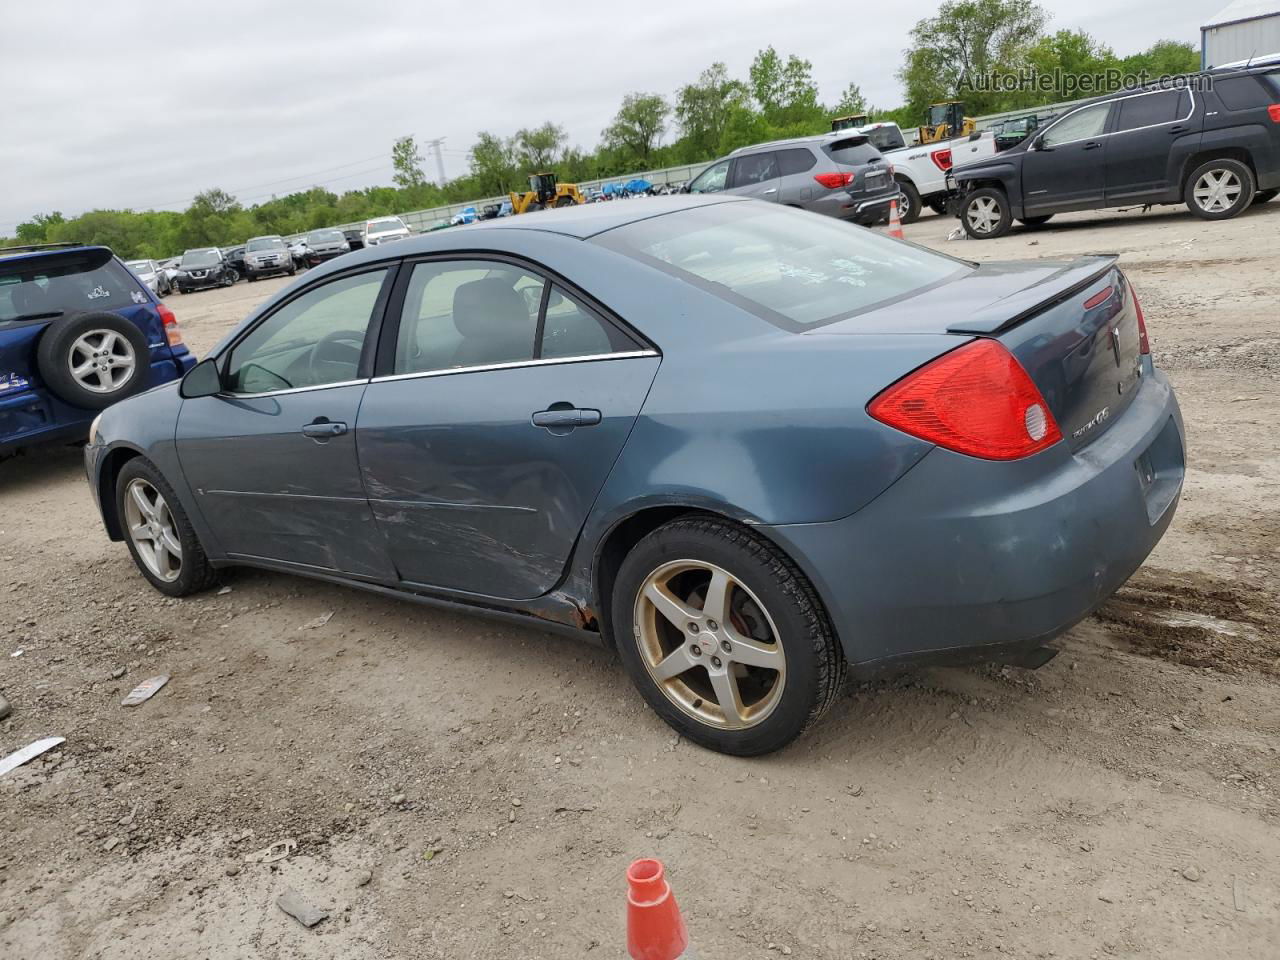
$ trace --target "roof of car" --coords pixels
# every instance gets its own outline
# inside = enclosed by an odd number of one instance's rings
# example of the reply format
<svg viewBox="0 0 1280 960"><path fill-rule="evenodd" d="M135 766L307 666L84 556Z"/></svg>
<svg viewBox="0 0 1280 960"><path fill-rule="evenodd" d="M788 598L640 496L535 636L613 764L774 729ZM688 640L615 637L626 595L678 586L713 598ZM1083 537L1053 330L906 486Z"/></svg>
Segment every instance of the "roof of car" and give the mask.
<svg viewBox="0 0 1280 960"><path fill-rule="evenodd" d="M84 250L93 250L108 249L99 245L90 245L68 242L51 243L20 245L5 247L0 247L0 257L7 260L20 259L32 259Z"/></svg>
<svg viewBox="0 0 1280 960"><path fill-rule="evenodd" d="M855 138L863 135L857 130L843 130L841 131L831 131L819 134L787 138L754 144L738 148L730 152L729 156L734 156L759 149L827 142L837 139Z"/></svg>

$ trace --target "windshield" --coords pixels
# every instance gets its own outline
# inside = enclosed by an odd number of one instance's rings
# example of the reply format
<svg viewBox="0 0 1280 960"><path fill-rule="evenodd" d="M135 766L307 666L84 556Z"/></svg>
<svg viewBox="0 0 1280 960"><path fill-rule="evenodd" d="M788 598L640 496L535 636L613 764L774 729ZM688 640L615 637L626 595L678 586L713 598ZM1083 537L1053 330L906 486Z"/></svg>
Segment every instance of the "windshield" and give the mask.
<svg viewBox="0 0 1280 960"><path fill-rule="evenodd" d="M284 248L284 244L282 239L278 237L267 237L265 238L258 238L251 240L247 243L245 248L246 252L252 252Z"/></svg>
<svg viewBox="0 0 1280 960"><path fill-rule="evenodd" d="M367 228L367 233L374 234L407 229L403 223L398 219L394 218L378 220L368 222Z"/></svg>
<svg viewBox="0 0 1280 960"><path fill-rule="evenodd" d="M151 273L155 271L151 261L143 260L127 261L127 267L139 273Z"/></svg>
<svg viewBox="0 0 1280 960"><path fill-rule="evenodd" d="M340 243L344 241L345 237L343 233L336 229L328 229L310 232L305 238L305 242L309 244L334 243Z"/></svg>
<svg viewBox="0 0 1280 960"><path fill-rule="evenodd" d="M769 204L730 202L649 218L604 233L595 241L688 281L786 329L798 331L840 319L912 294L973 268L968 264L934 252L896 242L873 232L835 220Z"/></svg>
<svg viewBox="0 0 1280 960"><path fill-rule="evenodd" d="M220 258L217 250L206 249L204 250L191 250L184 253L180 266L184 268L207 268L219 264Z"/></svg>
<svg viewBox="0 0 1280 960"><path fill-rule="evenodd" d="M149 302L137 281L125 271L106 249L86 251L0 261L0 323L79 311L115 310Z"/></svg>

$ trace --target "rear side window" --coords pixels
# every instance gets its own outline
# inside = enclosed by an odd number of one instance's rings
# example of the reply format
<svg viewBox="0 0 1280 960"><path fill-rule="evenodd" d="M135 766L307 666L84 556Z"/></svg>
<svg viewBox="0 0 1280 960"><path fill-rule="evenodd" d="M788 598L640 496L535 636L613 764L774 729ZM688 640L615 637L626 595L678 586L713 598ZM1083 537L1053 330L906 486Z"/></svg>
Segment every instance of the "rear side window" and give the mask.
<svg viewBox="0 0 1280 960"><path fill-rule="evenodd" d="M776 154L772 151L744 156L735 159L730 177L730 188L754 185L777 178L779 174Z"/></svg>
<svg viewBox="0 0 1280 960"><path fill-rule="evenodd" d="M110 252L104 249L0 261L0 322L83 311L116 310L149 302L138 280L116 261Z"/></svg>
<svg viewBox="0 0 1280 960"><path fill-rule="evenodd" d="M667 272L788 330L798 332L898 300L974 268L968 264L934 252L897 243L859 227L770 204L724 203L641 220L601 234L593 241Z"/></svg>
<svg viewBox="0 0 1280 960"><path fill-rule="evenodd" d="M834 141L836 142L822 146L825 153L838 164L850 166L864 164L879 160L881 156L878 150L864 137L860 137Z"/></svg>
<svg viewBox="0 0 1280 960"><path fill-rule="evenodd" d="M1121 99L1118 102L1119 116L1115 132L1122 132L1155 125L1174 122L1186 115L1189 103L1187 92L1172 90Z"/></svg>
<svg viewBox="0 0 1280 960"><path fill-rule="evenodd" d="M1233 111L1259 107L1272 101L1262 83L1263 77L1242 76L1218 80L1214 82L1213 88L1226 108Z"/></svg>
<svg viewBox="0 0 1280 960"><path fill-rule="evenodd" d="M781 175L785 176L807 172L815 166L817 161L811 150L804 148L790 148L777 151L778 164Z"/></svg>

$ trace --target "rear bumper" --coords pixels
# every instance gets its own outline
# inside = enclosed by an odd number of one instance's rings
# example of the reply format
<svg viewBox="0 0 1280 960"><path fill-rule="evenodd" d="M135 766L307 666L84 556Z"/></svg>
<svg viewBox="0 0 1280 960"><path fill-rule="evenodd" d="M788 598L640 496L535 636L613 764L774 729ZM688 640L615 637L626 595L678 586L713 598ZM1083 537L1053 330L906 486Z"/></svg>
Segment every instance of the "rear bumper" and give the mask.
<svg viewBox="0 0 1280 960"><path fill-rule="evenodd" d="M92 421L99 411L69 406L43 388L37 388L0 398L0 455L6 455L26 447L44 443L75 442L84 438ZM197 362L193 354L183 353L169 358L151 361L150 388L182 377Z"/></svg>
<svg viewBox="0 0 1280 960"><path fill-rule="evenodd" d="M1146 377L1136 400L1104 435L1073 455L1064 443L1027 460L1008 463L983 461L935 448L891 488L855 515L829 523L761 527L806 570L823 599L851 664L880 665L899 660L1014 659L1054 638L1091 613L1130 577L1155 547L1172 519L1184 476L1184 433L1179 407L1166 379L1144 360Z"/></svg>

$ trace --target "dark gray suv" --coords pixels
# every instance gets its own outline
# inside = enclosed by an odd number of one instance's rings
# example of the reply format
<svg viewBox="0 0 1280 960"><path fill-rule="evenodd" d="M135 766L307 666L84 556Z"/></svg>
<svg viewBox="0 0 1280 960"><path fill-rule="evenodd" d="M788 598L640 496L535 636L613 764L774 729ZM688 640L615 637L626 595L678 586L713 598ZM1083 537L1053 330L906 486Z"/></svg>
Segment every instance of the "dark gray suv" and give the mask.
<svg viewBox="0 0 1280 960"><path fill-rule="evenodd" d="M689 193L724 192L771 201L862 224L880 223L888 219L891 202L901 196L890 165L864 134L836 133L777 141L741 148L710 165L689 183Z"/></svg>

